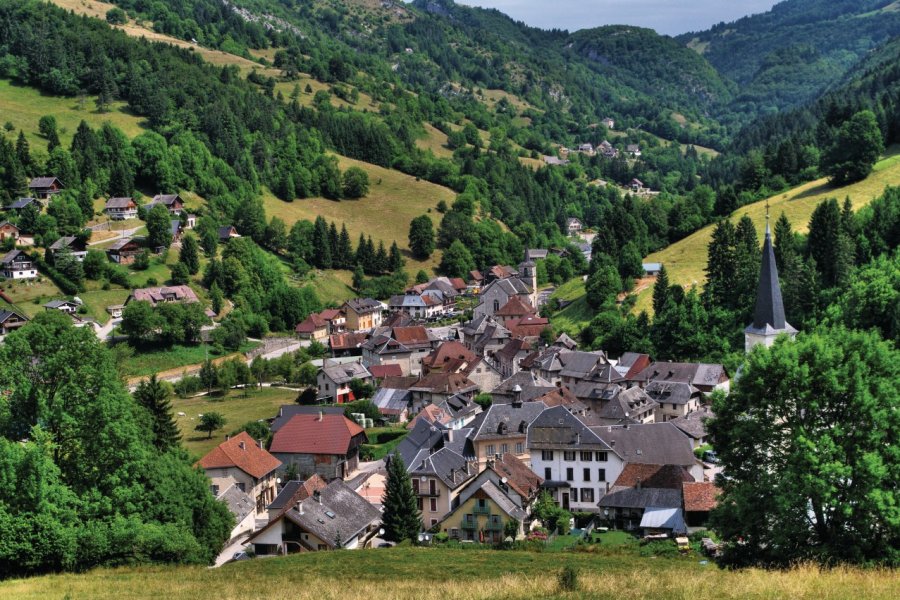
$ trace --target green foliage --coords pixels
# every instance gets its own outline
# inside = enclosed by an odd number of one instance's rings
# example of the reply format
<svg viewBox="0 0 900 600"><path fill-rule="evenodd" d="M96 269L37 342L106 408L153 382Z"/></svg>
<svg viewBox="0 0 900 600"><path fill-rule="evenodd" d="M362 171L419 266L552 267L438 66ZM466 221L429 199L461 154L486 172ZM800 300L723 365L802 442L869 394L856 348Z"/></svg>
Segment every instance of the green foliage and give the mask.
<svg viewBox="0 0 900 600"><path fill-rule="evenodd" d="M493 401L491 394L487 393L480 393L474 397L474 402L477 404L485 411L492 405Z"/></svg>
<svg viewBox="0 0 900 600"><path fill-rule="evenodd" d="M155 446L161 451L177 448L181 439L179 431L172 414L172 407L169 398L171 394L171 385L158 380L155 374L148 379L140 381L133 394L134 400L148 412L152 420L152 427Z"/></svg>
<svg viewBox="0 0 900 600"><path fill-rule="evenodd" d="M199 249L198 243L196 239L193 235L185 235L182 239L179 255L179 262L185 265L187 271L190 275L194 275L198 273L200 268Z"/></svg>
<svg viewBox="0 0 900 600"><path fill-rule="evenodd" d="M430 257L435 248L435 243L433 225L431 219L426 215L422 215L412 220L410 224L409 239L409 247L414 257L419 260L424 260Z"/></svg>
<svg viewBox="0 0 900 600"><path fill-rule="evenodd" d="M350 403L345 404L344 415L349 419L355 421L351 415L354 413L362 413L367 418L375 420L376 422L382 418L382 416L377 406L369 400L364 400L360 399Z"/></svg>
<svg viewBox="0 0 900 600"><path fill-rule="evenodd" d="M347 169L343 175L342 190L344 198L356 199L361 198L367 195L369 190L369 178L367 173L363 169L354 166Z"/></svg>
<svg viewBox="0 0 900 600"><path fill-rule="evenodd" d="M557 579L559 590L563 592L570 592L577 591L578 587L578 570L570 565L566 565L559 573Z"/></svg>
<svg viewBox="0 0 900 600"><path fill-rule="evenodd" d="M824 155L822 165L824 172L830 176L833 183L837 185L844 185L864 179L868 176L884 149L883 137L874 113L868 109L855 114L847 121L843 123L837 132L831 146Z"/></svg>
<svg viewBox="0 0 900 600"><path fill-rule="evenodd" d="M206 412L200 419L199 423L195 426L195 430L200 431L207 432L210 439L212 437L212 433L223 428L226 423L224 416L217 412Z"/></svg>
<svg viewBox="0 0 900 600"><path fill-rule="evenodd" d="M896 516L898 501L895 483L900 475L897 451L900 361L897 350L873 333L852 332L841 328L798 335L796 341L780 340L769 350L758 346L749 356L742 376L728 397L718 399L713 406L717 418L709 424L712 442L728 476L721 480L723 495L713 515L713 525L726 542L725 562L732 565L785 565L808 560L824 563L867 563L898 564L897 546L900 530Z"/></svg>
<svg viewBox="0 0 900 600"><path fill-rule="evenodd" d="M147 243L150 248L168 248L171 244L172 240L171 227L171 216L168 210L161 204L157 204L146 213Z"/></svg>
<svg viewBox="0 0 900 600"><path fill-rule="evenodd" d="M127 21L127 17L125 12L121 8L115 7L108 10L105 15L106 21L112 25L124 25Z"/></svg>
<svg viewBox="0 0 900 600"><path fill-rule="evenodd" d="M470 272L475 269L475 264L470 251L461 241L455 240L444 253L439 267L440 271L445 275L449 277L454 277L467 278Z"/></svg>
<svg viewBox="0 0 900 600"><path fill-rule="evenodd" d="M400 542L404 540L415 540L422 527L421 517L417 505L417 501L406 466L401 456L395 453L390 458L387 464L386 488L383 500L383 512L382 525L385 530L384 539L394 542Z"/></svg>

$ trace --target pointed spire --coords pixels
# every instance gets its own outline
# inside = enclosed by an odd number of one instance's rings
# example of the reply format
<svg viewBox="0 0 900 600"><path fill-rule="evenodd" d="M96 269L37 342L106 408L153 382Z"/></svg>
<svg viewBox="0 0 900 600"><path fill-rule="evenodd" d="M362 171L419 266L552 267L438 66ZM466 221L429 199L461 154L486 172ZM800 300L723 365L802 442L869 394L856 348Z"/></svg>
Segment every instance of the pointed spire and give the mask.
<svg viewBox="0 0 900 600"><path fill-rule="evenodd" d="M767 212L767 221L762 256L762 262L754 317L753 328L759 330L765 330L768 326L776 330L782 330L786 328L785 314L778 276L778 272L771 240L771 235Z"/></svg>

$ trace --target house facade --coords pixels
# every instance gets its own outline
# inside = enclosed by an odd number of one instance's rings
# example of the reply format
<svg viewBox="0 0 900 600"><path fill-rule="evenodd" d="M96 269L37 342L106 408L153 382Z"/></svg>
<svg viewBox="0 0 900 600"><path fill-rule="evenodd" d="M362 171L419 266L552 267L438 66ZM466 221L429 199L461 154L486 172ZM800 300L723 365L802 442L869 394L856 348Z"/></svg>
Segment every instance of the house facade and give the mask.
<svg viewBox="0 0 900 600"><path fill-rule="evenodd" d="M26 254L19 250L12 250L0 258L0 273L7 279L11 279L15 280L22 279L35 279L38 275L38 271L32 259Z"/></svg>
<svg viewBox="0 0 900 600"><path fill-rule="evenodd" d="M0 310L0 336L5 336L28 323L28 318L22 315L17 312L3 309L5 310Z"/></svg>
<svg viewBox="0 0 900 600"><path fill-rule="evenodd" d="M150 210L155 206L159 204L163 205L172 215L180 215L184 209L184 203L178 194L160 194L153 197L151 201L144 207L148 210Z"/></svg>
<svg viewBox="0 0 900 600"><path fill-rule="evenodd" d="M18 227L12 223L5 221L0 223L0 243L10 239L18 241L20 235L20 231Z"/></svg>
<svg viewBox="0 0 900 600"><path fill-rule="evenodd" d="M61 192L64 187L61 181L55 177L39 177L31 180L28 186L29 192L33 194L35 199L43 200L48 200L53 196Z"/></svg>
<svg viewBox="0 0 900 600"><path fill-rule="evenodd" d="M54 257L61 251L68 250L75 259L79 261L83 261L87 253L87 244L83 239L72 236L63 236L55 241L49 248Z"/></svg>
<svg viewBox="0 0 900 600"><path fill-rule="evenodd" d="M138 214L138 207L132 197L112 197L105 203L104 212L111 220L123 220L137 218Z"/></svg>
<svg viewBox="0 0 900 600"><path fill-rule="evenodd" d="M346 317L346 329L351 332L369 330L381 325L382 319L382 306L380 302L370 298L364 299L353 299L346 302L342 307L342 309Z"/></svg>
<svg viewBox="0 0 900 600"><path fill-rule="evenodd" d="M355 401L350 385L353 380L358 380L364 383L372 383L373 379L371 374L364 365L358 362L338 363L326 360L322 368L317 375L317 385L318 389L317 398L321 400L330 400L338 404Z"/></svg>
<svg viewBox="0 0 900 600"><path fill-rule="evenodd" d="M459 505L446 516L440 523L441 530L453 539L493 544L500 544L507 536L507 527L509 523L515 523L514 538L522 535L522 524L527 515L505 492L492 481L488 480L477 487L469 486L460 494Z"/></svg>
<svg viewBox="0 0 900 600"><path fill-rule="evenodd" d="M359 447L368 441L365 431L356 423L346 418L343 413L326 412L322 411L317 414L302 413L293 415L274 433L269 451L286 466L294 465L302 477L317 474L327 481L345 478L358 469L359 459Z"/></svg>
<svg viewBox="0 0 900 600"><path fill-rule="evenodd" d="M115 241L107 250L107 257L112 262L123 265L129 265L134 263L137 257L144 250L138 241L131 238L126 238Z"/></svg>

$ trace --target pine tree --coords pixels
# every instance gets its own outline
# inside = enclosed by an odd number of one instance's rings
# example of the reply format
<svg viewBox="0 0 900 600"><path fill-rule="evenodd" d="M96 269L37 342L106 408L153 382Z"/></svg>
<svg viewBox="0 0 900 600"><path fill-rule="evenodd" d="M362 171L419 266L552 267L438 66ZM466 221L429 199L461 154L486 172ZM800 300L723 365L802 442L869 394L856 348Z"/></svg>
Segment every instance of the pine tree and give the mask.
<svg viewBox="0 0 900 600"><path fill-rule="evenodd" d="M654 314L660 314L663 310L669 298L669 279L664 265L662 265L654 285L653 296L653 306Z"/></svg>
<svg viewBox="0 0 900 600"><path fill-rule="evenodd" d="M223 307L224 299L222 291L217 283L213 282L209 292L212 311L219 315Z"/></svg>
<svg viewBox="0 0 900 600"><path fill-rule="evenodd" d="M313 233L313 252L312 261L314 266L321 269L328 269L332 268L333 260L331 252L331 247L328 230L328 226L324 218L320 216L316 218Z"/></svg>
<svg viewBox="0 0 900 600"><path fill-rule="evenodd" d="M396 241L394 241L391 246L389 252L389 270L393 273L397 273L403 269L405 262L397 245Z"/></svg>
<svg viewBox="0 0 900 600"><path fill-rule="evenodd" d="M340 255L340 247L338 231L334 222L331 222L328 233L328 240L331 256L333 268L339 268L343 258Z"/></svg>
<svg viewBox="0 0 900 600"><path fill-rule="evenodd" d="M345 224L342 224L338 245L339 250L340 262L338 266L343 269L349 269L353 265L354 259L354 253L351 240Z"/></svg>
<svg viewBox="0 0 900 600"><path fill-rule="evenodd" d="M430 257L435 247L433 224L430 218L426 215L422 215L412 220L410 224L409 237L409 247L414 257L420 260L424 260Z"/></svg>
<svg viewBox="0 0 900 600"><path fill-rule="evenodd" d="M30 150L28 142L22 130L21 129L16 142L15 151L18 162L26 174L30 174L30 170L32 166L32 160L30 154Z"/></svg>
<svg viewBox="0 0 900 600"><path fill-rule="evenodd" d="M708 260L706 269L707 281L704 291L705 300L711 305L726 308L730 307L734 287L737 264L735 248L735 228L729 220L722 220L715 229L708 247Z"/></svg>
<svg viewBox="0 0 900 600"><path fill-rule="evenodd" d="M181 438L180 432L172 416L172 408L168 392L161 382L157 380L157 375L153 374L148 380L142 380L138 385L133 395L136 401L148 411L153 421L152 426L154 437L154 444L161 452L177 446Z"/></svg>
<svg viewBox="0 0 900 600"><path fill-rule="evenodd" d="M411 480L403 460L400 454L396 453L391 456L387 466L386 488L383 498L383 515L382 524L385 530L384 539L394 542L400 542L404 540L414 540L422 528L421 518Z"/></svg>
<svg viewBox="0 0 900 600"><path fill-rule="evenodd" d="M755 227L749 216L744 215L739 222L735 232L736 278L733 294L731 308L740 311L746 319L753 310L759 277L760 261L760 246Z"/></svg>
<svg viewBox="0 0 900 600"><path fill-rule="evenodd" d="M200 267L198 243L193 235L187 235L183 238L178 260L185 265L189 274L194 275L198 272Z"/></svg>
<svg viewBox="0 0 900 600"><path fill-rule="evenodd" d="M829 288L838 285L845 280L852 262L853 253L843 228L840 210L836 199L830 199L819 204L814 211L810 219L808 239L808 251L810 256L815 262L821 277L822 287Z"/></svg>
<svg viewBox="0 0 900 600"><path fill-rule="evenodd" d="M785 213L783 211L775 224L774 231L773 250L778 268L781 274L785 264L789 256L795 255L795 242L791 224Z"/></svg>
<svg viewBox="0 0 900 600"><path fill-rule="evenodd" d="M383 241L379 241L378 248L375 255L375 272L379 274L386 273L389 269L389 258L386 250Z"/></svg>
<svg viewBox="0 0 900 600"><path fill-rule="evenodd" d="M359 239L354 262L356 266L360 267L365 271L371 263L371 256L367 254L368 247L367 246L365 236L361 232Z"/></svg>

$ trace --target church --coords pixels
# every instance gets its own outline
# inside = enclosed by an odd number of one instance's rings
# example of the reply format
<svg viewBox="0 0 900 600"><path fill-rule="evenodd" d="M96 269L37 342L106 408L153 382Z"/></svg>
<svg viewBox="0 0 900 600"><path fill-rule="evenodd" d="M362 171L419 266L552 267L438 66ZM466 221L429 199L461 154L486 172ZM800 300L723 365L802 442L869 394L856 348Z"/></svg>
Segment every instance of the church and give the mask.
<svg viewBox="0 0 900 600"><path fill-rule="evenodd" d="M786 321L776 262L771 239L769 220L767 211L765 236L762 254L762 262L753 322L745 330L745 351L749 353L754 346L762 344L766 347L772 346L779 335L786 334L793 339L798 331Z"/></svg>

